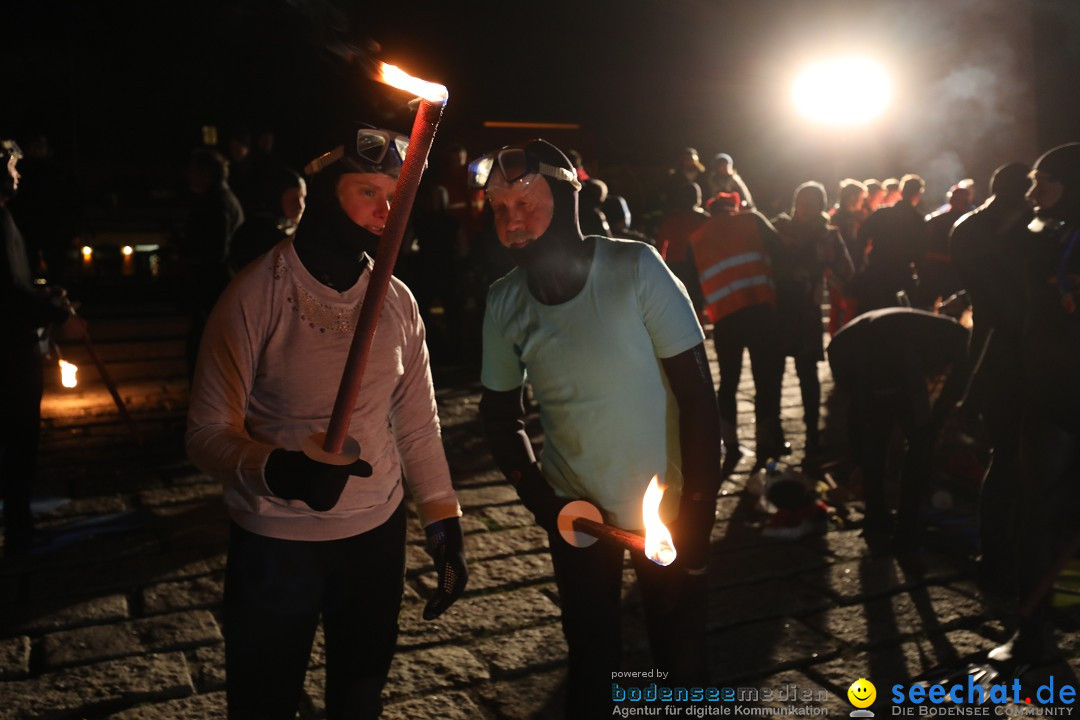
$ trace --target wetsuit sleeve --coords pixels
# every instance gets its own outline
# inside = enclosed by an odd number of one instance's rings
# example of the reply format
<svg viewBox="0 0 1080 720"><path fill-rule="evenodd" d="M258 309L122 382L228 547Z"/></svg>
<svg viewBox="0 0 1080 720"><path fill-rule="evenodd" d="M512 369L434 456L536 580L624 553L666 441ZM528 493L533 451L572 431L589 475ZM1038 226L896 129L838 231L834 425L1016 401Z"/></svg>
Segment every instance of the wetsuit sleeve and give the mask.
<svg viewBox="0 0 1080 720"><path fill-rule="evenodd" d="M690 349L704 341L704 335L685 289L665 265L656 250L643 244L638 258L635 278L637 295L643 321L650 335L656 355L661 358L669 358Z"/></svg>
<svg viewBox="0 0 1080 720"><path fill-rule="evenodd" d="M539 525L550 532L554 532L559 511L566 501L558 498L544 477L536 460L525 427L525 414L522 398L522 387L507 391L495 391L485 388L480 403L480 417L491 452L497 466L514 488L527 509L531 511Z"/></svg>
<svg viewBox="0 0 1080 720"><path fill-rule="evenodd" d="M719 418L713 383L704 344L700 343L691 349L661 361L677 404L683 481L676 532L680 564L688 569L702 571L707 564L710 536L715 520L715 503L720 481Z"/></svg>

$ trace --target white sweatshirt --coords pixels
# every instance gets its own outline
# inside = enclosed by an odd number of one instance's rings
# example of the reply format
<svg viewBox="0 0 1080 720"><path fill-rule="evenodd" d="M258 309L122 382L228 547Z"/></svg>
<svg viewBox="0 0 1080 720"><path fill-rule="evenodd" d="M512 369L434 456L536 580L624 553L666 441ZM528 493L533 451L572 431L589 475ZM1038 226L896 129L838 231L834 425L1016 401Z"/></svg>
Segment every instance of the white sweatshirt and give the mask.
<svg viewBox="0 0 1080 720"><path fill-rule="evenodd" d="M287 501L272 495L266 485L263 468L272 449L300 450L304 438L327 429L361 305L370 277L370 264L353 287L341 293L316 281L299 261L290 238L247 267L230 283L211 315L202 338L188 414L187 451L194 464L223 482L225 503L234 522L256 534L290 540L330 540L353 536L378 526L388 519L403 498L402 472L424 524L460 514L442 444L423 326L414 298L404 284L392 278L348 433L361 444L361 457L374 468L371 478L351 477L337 505L329 512L316 512L300 501Z"/></svg>

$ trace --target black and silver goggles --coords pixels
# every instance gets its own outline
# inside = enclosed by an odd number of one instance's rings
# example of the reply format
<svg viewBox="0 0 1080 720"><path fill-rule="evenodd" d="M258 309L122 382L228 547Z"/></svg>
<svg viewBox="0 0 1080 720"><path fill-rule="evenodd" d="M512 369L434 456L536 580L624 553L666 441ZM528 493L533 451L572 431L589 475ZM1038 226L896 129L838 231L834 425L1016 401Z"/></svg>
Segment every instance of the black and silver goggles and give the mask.
<svg viewBox="0 0 1080 720"><path fill-rule="evenodd" d="M469 166L469 183L472 188L487 189L494 169L498 168L508 183L520 182L530 175L538 173L571 184L575 190L581 190L581 185L575 172L565 168L544 163L520 147L507 147L485 155L471 162Z"/></svg>
<svg viewBox="0 0 1080 720"><path fill-rule="evenodd" d="M308 163L304 169L306 175L311 176L342 159L355 172L382 173L397 176L406 156L409 144L409 136L384 130L362 128L357 131L354 145L347 149L344 144Z"/></svg>

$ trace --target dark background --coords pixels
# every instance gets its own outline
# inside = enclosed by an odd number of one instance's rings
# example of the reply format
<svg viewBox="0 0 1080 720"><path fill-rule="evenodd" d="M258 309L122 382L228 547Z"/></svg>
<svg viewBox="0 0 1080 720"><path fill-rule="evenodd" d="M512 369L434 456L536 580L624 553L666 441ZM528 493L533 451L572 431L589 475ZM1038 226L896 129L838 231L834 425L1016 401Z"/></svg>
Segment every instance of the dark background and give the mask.
<svg viewBox="0 0 1080 720"><path fill-rule="evenodd" d="M223 144L229 127L274 128L281 155L296 168L340 141L337 129L353 118L408 132L412 120L401 94L371 82L348 51L374 37L382 46L382 58L450 88L450 100L435 145L464 140L472 156L522 135L542 134L558 144L580 148L594 172L641 207L681 147L695 146L706 162L715 152L728 151L753 191L765 205L786 204L796 183L813 178L832 184L841 177L887 177L913 170L925 175L934 206L951 183L970 175L983 189L991 169L1008 160L1033 161L1040 151L1080 136L1080 4L1071 0L842 0L755 0L720 2L697 0L578 0L574 2L354 2L322 0L156 0L150 3L33 1L6 3L0 132L24 141L37 132L49 136L59 161L79 179L78 191L88 207L137 208L182 192L183 164L205 125L217 126ZM841 51L871 53L895 74L894 102L887 118L864 129L839 131L813 128L795 116L787 99L791 78L804 61ZM488 119L580 123L578 131L493 131L482 126ZM822 93L849 93L842 77Z"/></svg>

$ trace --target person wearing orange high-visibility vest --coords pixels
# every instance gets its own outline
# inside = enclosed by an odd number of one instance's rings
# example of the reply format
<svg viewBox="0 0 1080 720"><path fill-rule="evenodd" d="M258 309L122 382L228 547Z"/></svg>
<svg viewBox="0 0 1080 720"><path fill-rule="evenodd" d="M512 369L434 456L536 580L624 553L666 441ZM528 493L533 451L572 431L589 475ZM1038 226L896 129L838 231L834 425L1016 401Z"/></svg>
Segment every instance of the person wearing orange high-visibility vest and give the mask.
<svg viewBox="0 0 1080 720"><path fill-rule="evenodd" d="M754 210L739 212L740 199L737 193L719 193L710 207L713 217L689 238L704 301L704 311L714 326L713 335L718 358L720 381L718 396L722 440L726 450L722 468L725 477L733 472L742 456L736 429L736 392L741 374L743 350L749 349L755 388L755 408L757 465L763 466L767 459L791 452L780 432L779 410L783 363L777 333L775 289L770 257L777 252L780 241L776 231L764 216Z"/></svg>

